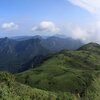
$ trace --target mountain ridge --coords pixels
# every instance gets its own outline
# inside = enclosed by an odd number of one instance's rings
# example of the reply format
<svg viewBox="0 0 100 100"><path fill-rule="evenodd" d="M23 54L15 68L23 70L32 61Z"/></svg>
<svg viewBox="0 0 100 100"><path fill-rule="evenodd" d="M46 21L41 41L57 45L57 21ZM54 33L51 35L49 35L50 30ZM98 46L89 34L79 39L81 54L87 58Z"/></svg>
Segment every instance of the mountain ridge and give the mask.
<svg viewBox="0 0 100 100"><path fill-rule="evenodd" d="M71 40L69 41L66 37L66 39L54 37L50 37L46 39L40 38L40 36L35 36L29 39L26 39L26 38L20 41L12 39L6 38L8 37L4 38L1 38L0 41L0 58L3 58L1 59L0 60L0 70L5 70L15 73L15 72L24 71L25 69L29 69L30 67L29 68L27 67L23 68L25 67L23 65L27 63L31 60L35 58L34 57L44 56L44 57L48 55L49 54L55 53L60 51L61 50L70 48L68 49L75 49L79 47L81 45L82 45L81 41L70 39ZM69 45L69 42L71 41L73 41L70 43L74 46ZM34 64L36 61L35 60L35 62L33 60ZM39 62L41 61L37 61L38 62ZM61 45L62 44L64 45Z"/></svg>
<svg viewBox="0 0 100 100"><path fill-rule="evenodd" d="M24 72L16 74L16 80L24 84L30 85L31 87L35 87L41 89L55 92L59 91L64 92L69 92L72 94L76 95L79 99L79 100L83 99L84 100L99 100L100 95L98 93L100 89L99 83L100 71L100 57L97 50L99 45L95 44L98 46L96 47L95 47L94 43L90 43L83 46L81 47L88 46L89 48L92 46L92 48L87 50L84 49L72 51L68 50L67 51L65 50L58 53L54 54L46 59L37 67L33 69L28 70ZM93 48L96 50L95 53L91 52L91 50ZM27 83L24 82L27 80ZM76 100L78 100L77 98ZM100 52L100 49L99 50Z"/></svg>

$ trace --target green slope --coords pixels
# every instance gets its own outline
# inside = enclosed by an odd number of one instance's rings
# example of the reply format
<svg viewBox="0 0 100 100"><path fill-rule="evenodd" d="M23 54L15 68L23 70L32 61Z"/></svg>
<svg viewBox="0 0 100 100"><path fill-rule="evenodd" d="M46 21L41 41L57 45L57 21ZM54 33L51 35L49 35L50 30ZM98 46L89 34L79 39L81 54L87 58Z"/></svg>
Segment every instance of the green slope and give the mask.
<svg viewBox="0 0 100 100"><path fill-rule="evenodd" d="M76 98L74 95L70 95L72 94L65 92L67 93L63 92L65 93L60 92L58 93L46 91L34 88L29 87L31 86L24 85L20 83L16 82L14 76L6 72L0 72L0 100L72 100Z"/></svg>
<svg viewBox="0 0 100 100"><path fill-rule="evenodd" d="M68 92L72 94L73 96L73 94L82 99L82 98L86 100L100 100L97 98L100 98L100 95L95 95L99 92L100 93L99 79L97 76L97 72L99 76L100 66L100 58L99 54L100 50L100 46L99 45L94 43L90 43L82 47L77 51L63 51L52 56L47 58L38 68L33 69L20 73L16 75L18 81L31 86L32 87L41 88L39 89L48 90L53 92L57 92L59 91L64 92ZM92 94L92 98L91 96ZM97 89L99 90L96 90Z"/></svg>

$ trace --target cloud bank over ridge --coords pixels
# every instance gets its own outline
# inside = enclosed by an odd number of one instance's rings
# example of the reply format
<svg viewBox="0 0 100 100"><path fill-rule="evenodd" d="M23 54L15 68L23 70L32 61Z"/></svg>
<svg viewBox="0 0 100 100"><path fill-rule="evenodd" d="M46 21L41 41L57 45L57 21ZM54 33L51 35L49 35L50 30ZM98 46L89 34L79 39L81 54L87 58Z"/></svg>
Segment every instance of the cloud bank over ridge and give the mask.
<svg viewBox="0 0 100 100"><path fill-rule="evenodd" d="M88 24L86 21L86 26L82 26L78 24L77 26L77 24L73 24L69 26L66 30L70 33L69 36L75 39L80 39L86 42L92 42L90 41L100 43L100 0L68 0L71 4L81 8L87 11L94 16L95 16L96 19L92 22L92 21Z"/></svg>

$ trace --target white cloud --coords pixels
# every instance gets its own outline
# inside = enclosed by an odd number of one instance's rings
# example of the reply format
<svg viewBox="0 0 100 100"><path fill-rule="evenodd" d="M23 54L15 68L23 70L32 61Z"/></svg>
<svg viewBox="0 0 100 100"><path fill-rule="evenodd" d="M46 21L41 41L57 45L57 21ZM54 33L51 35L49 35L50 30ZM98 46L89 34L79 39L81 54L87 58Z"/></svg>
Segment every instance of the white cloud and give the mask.
<svg viewBox="0 0 100 100"><path fill-rule="evenodd" d="M13 30L18 29L18 25L13 22L8 22L10 23L3 23L1 26L2 29L7 30Z"/></svg>
<svg viewBox="0 0 100 100"><path fill-rule="evenodd" d="M100 14L100 0L67 0L70 2L75 5L80 7L92 13L99 14Z"/></svg>
<svg viewBox="0 0 100 100"><path fill-rule="evenodd" d="M71 37L75 39L80 39L84 41L87 39L88 35L86 31L86 30L81 27L77 25L72 25L68 28L70 29L67 29L70 34L68 35Z"/></svg>
<svg viewBox="0 0 100 100"><path fill-rule="evenodd" d="M32 31L37 31L42 32L40 31L45 32L55 32L53 33L58 32L59 32L60 29L52 22L50 21L44 21L40 22L41 23L37 26L34 26L32 29Z"/></svg>
<svg viewBox="0 0 100 100"><path fill-rule="evenodd" d="M84 41L85 42L95 42L100 43L100 21L99 21L97 22L96 22L92 24L88 25L85 27L78 25L72 24L68 26L70 27L67 26L65 35L71 37L75 39L80 39Z"/></svg>
<svg viewBox="0 0 100 100"><path fill-rule="evenodd" d="M79 7L84 9L90 13L96 16L96 20L90 22L90 24L87 23L87 25L85 27L83 26L73 24L66 28L67 32L71 34L66 34L75 39L80 39L86 42L95 42L100 43L100 0L66 0L68 1L72 4Z"/></svg>

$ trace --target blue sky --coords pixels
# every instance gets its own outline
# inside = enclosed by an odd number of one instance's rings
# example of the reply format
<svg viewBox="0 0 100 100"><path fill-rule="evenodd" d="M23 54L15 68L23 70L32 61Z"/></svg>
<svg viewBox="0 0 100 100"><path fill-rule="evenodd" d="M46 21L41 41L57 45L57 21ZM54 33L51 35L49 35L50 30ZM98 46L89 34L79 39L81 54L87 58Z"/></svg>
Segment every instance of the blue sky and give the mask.
<svg viewBox="0 0 100 100"><path fill-rule="evenodd" d="M14 21L19 22L24 20L29 21L30 21L31 24L31 21L36 22L38 22L44 20L50 20L60 23L62 23L66 21L75 21L75 23L77 18L78 19L77 21L80 22L84 20L85 20L89 19L84 17L92 16L90 14L81 9L77 9L79 8L72 5L66 0L0 0L0 21ZM80 17L84 19L82 20L80 20ZM76 18L73 18L73 16L76 17Z"/></svg>
<svg viewBox="0 0 100 100"><path fill-rule="evenodd" d="M97 9L96 10L93 8L99 8L99 4L98 6L99 0L96 0L96 3L94 3L94 0L92 0L92 3L90 2L91 0L84 0L85 2L84 4L83 0L0 0L0 37L9 36L9 37L13 36L28 35L34 35L38 34L45 35L52 34L50 35L61 33L66 33L67 36L74 36L71 30L72 29L78 30L82 31L83 28L88 26L89 27L96 24L97 25L96 23L99 19L98 15L99 16ZM83 38L86 33L85 33L81 33ZM81 38L80 35L79 37L74 37L77 38ZM87 25L90 23L91 23L91 25ZM90 5L92 6L87 6ZM80 29L75 29L78 28ZM75 35L77 36L77 34ZM90 38L89 36L88 38Z"/></svg>

